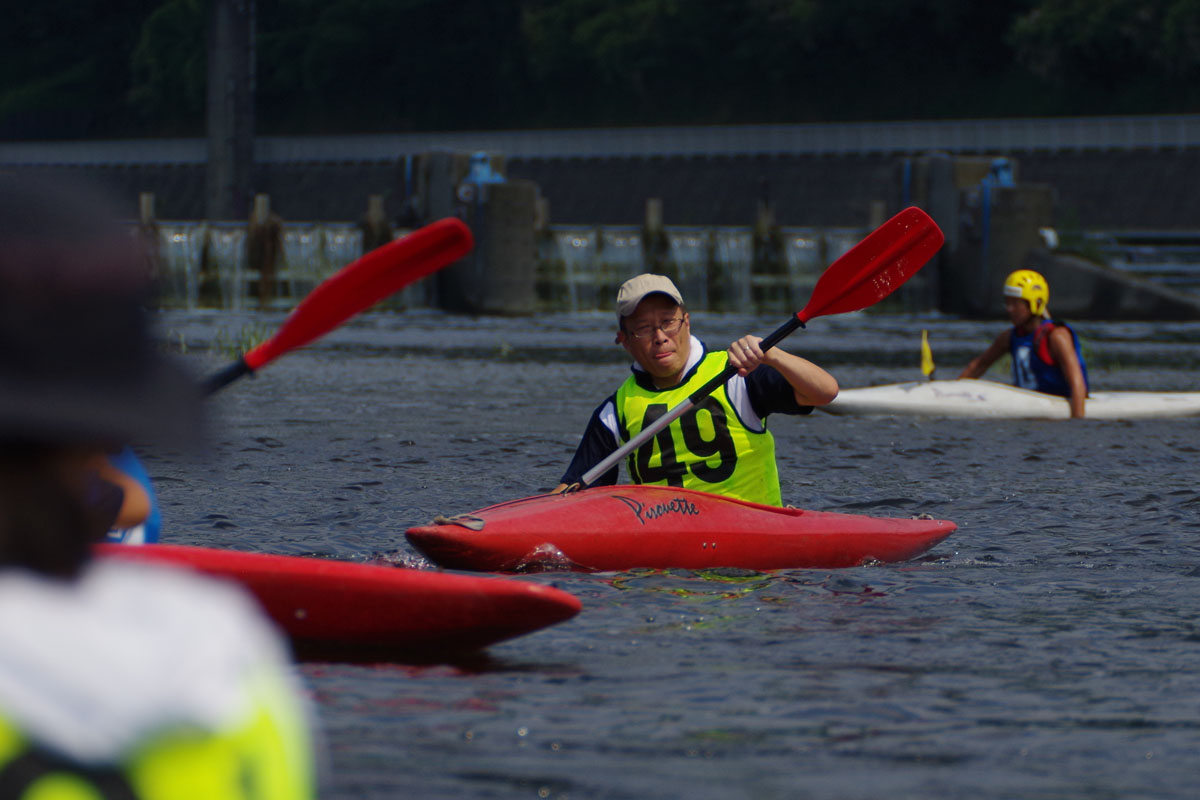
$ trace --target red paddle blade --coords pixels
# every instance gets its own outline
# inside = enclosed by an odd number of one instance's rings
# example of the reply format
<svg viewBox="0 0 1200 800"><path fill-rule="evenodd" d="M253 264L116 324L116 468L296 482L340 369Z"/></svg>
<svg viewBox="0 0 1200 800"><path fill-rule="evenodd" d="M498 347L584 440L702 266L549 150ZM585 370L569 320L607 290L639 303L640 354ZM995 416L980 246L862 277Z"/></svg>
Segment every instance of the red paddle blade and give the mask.
<svg viewBox="0 0 1200 800"><path fill-rule="evenodd" d="M335 328L346 320L421 278L433 273L467 254L473 246L473 237L467 225L457 218L450 217L435 222L367 253L322 282L294 308L275 335L247 352L243 358L250 370L257 370L282 354L305 345Z"/></svg>
<svg viewBox="0 0 1200 800"><path fill-rule="evenodd" d="M910 207L891 218L829 266L821 276L807 305L797 315L801 323L818 316L859 310L874 304L886 297L910 278L934 255L944 242L944 235L933 220L920 208Z"/></svg>

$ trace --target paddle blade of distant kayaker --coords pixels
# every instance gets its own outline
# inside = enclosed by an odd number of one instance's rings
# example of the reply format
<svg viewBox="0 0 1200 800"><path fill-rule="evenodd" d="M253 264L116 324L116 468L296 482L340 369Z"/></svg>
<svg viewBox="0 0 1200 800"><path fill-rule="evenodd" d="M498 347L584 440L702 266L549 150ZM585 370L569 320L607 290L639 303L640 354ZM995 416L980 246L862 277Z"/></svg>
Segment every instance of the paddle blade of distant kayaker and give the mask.
<svg viewBox="0 0 1200 800"><path fill-rule="evenodd" d="M830 265L821 276L807 305L759 343L764 353L811 318L818 316L860 310L890 295L922 267L941 247L944 237L937 225L926 213L911 206L890 219ZM590 485L624 458L700 402L737 373L737 369L730 365L649 425L582 476L582 486Z"/></svg>
<svg viewBox="0 0 1200 800"><path fill-rule="evenodd" d="M247 352L235 363L210 377L203 386L208 393L215 392L245 374L256 371L285 353L303 346L334 329L351 317L367 309L415 281L439 270L467 254L473 246L473 237L467 225L457 218L450 217L435 222L367 253L322 282L292 310L276 334Z"/></svg>
<svg viewBox="0 0 1200 800"><path fill-rule="evenodd" d="M934 221L922 209L910 207L895 215L830 265L821 276L807 305L797 315L801 323L822 315L844 313L862 309L879 302L901 286L935 254L944 242L944 235Z"/></svg>
<svg viewBox="0 0 1200 800"><path fill-rule="evenodd" d="M923 329L921 343L921 371L928 379L932 380L935 369L931 349L928 338L928 333L927 329Z"/></svg>

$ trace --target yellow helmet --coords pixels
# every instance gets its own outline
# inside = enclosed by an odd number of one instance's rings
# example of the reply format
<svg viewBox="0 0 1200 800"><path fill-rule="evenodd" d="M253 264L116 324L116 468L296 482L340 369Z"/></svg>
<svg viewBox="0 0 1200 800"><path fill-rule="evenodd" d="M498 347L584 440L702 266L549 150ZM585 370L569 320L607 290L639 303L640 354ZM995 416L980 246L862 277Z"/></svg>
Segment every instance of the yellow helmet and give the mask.
<svg viewBox="0 0 1200 800"><path fill-rule="evenodd" d="M1007 297L1021 298L1028 301L1032 314L1045 316L1049 295L1048 284L1043 276L1038 272L1027 269L1021 269L1013 272L1007 277L1003 289L1003 294Z"/></svg>

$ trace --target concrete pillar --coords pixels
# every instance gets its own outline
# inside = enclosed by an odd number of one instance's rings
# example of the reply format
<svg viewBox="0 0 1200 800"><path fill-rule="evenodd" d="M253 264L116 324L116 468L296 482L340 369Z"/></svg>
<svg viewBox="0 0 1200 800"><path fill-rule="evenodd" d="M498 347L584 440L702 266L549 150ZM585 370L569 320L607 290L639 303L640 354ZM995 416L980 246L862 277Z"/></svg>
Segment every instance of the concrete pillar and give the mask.
<svg viewBox="0 0 1200 800"><path fill-rule="evenodd" d="M468 170L470 158L465 154L442 151L435 151L421 155L417 178L417 194L420 199L420 215L426 224L448 216L460 215L465 202L458 197L456 191Z"/></svg>
<svg viewBox="0 0 1200 800"><path fill-rule="evenodd" d="M148 192L141 192L139 195L139 217L142 225L152 225L155 221L155 197L154 193Z"/></svg>
<svg viewBox="0 0 1200 800"><path fill-rule="evenodd" d="M706 280L707 311L739 311L741 305L742 287L735 284L736 265L724 263L717 255L718 235L715 230L710 230L709 259Z"/></svg>
<svg viewBox="0 0 1200 800"><path fill-rule="evenodd" d="M463 313L517 315L533 313L536 309L535 287L537 254L536 231L538 188L532 181L513 180L500 183L474 184L470 201L464 204L464 214L475 235L475 249L468 256L438 273L438 305L444 309Z"/></svg>
<svg viewBox="0 0 1200 800"><path fill-rule="evenodd" d="M244 219L248 212L254 157L255 35L255 0L214 0L210 5L207 45L207 91L206 106L208 137L208 161L206 179L206 215L209 220Z"/></svg>
<svg viewBox="0 0 1200 800"><path fill-rule="evenodd" d="M1033 249L1042 246L1039 228L1053 226L1054 191L1050 185L1026 184L1012 187L992 187L991 192L991 205L987 235L983 255L984 261L981 311L985 313L989 310L997 316L1003 316L1002 289L1003 281L1013 270L1024 268Z"/></svg>
<svg viewBox="0 0 1200 800"><path fill-rule="evenodd" d="M160 239L155 212L155 194L148 192L140 192L139 197L139 211L138 234L140 238L145 256L145 268L152 280L159 284L160 290L165 277L163 267Z"/></svg>
<svg viewBox="0 0 1200 800"><path fill-rule="evenodd" d="M775 220L772 207L764 197L758 204L756 219L753 230L753 256L750 279L750 297L755 311L785 311L794 305L793 291L789 281L781 234Z"/></svg>
<svg viewBox="0 0 1200 800"><path fill-rule="evenodd" d="M887 205L884 200L876 199L869 202L868 223L868 229L873 230L882 225L888 219L887 210Z"/></svg>
<svg viewBox="0 0 1200 800"><path fill-rule="evenodd" d="M257 295L259 308L268 308L277 296L277 264L282 251L282 221L277 215L272 214L269 196L265 194L258 194L254 198L246 240L246 265L248 270L257 274ZM241 287L236 287L234 291L241 291Z"/></svg>
<svg viewBox="0 0 1200 800"><path fill-rule="evenodd" d="M958 245L959 221L959 198L961 187L956 183L955 158L945 153L934 152L914 158L898 159L896 174L899 186L897 211L902 207L915 206L925 210L938 225L945 237L945 243L939 252L907 283L890 300L889 306L898 310L921 311L936 309L951 311L946 298L960 296L945 289L947 263L951 262Z"/></svg>
<svg viewBox="0 0 1200 800"><path fill-rule="evenodd" d="M925 199L921 205L940 227L945 237L944 252L952 253L958 246L959 227L958 222L959 189L954 180L953 158L945 154L933 154L926 159Z"/></svg>
<svg viewBox="0 0 1200 800"><path fill-rule="evenodd" d="M459 199L456 190L469 168L468 155L446 151L430 151L417 157L413 175L414 191L412 207L413 222L423 225L451 216L458 216L467 222L468 204ZM417 284L418 290L424 293L420 304L429 307L439 307L442 290L453 291L453 286L445 286L446 279L444 270Z"/></svg>
<svg viewBox="0 0 1200 800"><path fill-rule="evenodd" d="M1004 318L1001 284L1011 271L1025 267L1033 250L1041 245L1039 228L1052 225L1053 215L1053 188L1047 185L1027 184L1007 187L993 185L986 192L979 187L961 194L959 247L946 262L943 284L946 311L976 318Z"/></svg>
<svg viewBox="0 0 1200 800"><path fill-rule="evenodd" d="M392 241L394 234L385 212L383 195L374 194L367 197L367 207L360 225L363 235L363 252L366 253Z"/></svg>
<svg viewBox="0 0 1200 800"><path fill-rule="evenodd" d="M648 198L645 203L644 221L642 235L643 261L645 271L666 275L675 281L678 277L675 265L671 263L669 241L663 225L663 203L661 198Z"/></svg>

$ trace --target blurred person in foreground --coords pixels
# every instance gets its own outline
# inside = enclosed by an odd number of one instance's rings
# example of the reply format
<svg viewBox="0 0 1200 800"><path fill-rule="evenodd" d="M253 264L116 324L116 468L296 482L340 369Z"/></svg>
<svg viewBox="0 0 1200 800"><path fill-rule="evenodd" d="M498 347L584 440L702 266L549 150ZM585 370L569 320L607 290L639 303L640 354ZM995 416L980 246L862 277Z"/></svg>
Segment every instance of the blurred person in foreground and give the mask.
<svg viewBox="0 0 1200 800"><path fill-rule="evenodd" d="M1048 308L1049 292L1048 283L1041 274L1032 270L1022 269L1010 273L1003 286L1004 302L1012 327L1001 332L983 353L970 361L960 374L958 378L979 378L1005 353L1011 354L1013 383L1020 388L1064 397L1068 400L1071 418L1083 418L1089 387L1087 372L1078 336L1067 323L1052 319Z"/></svg>
<svg viewBox="0 0 1200 800"><path fill-rule="evenodd" d="M120 512L124 491L103 477L106 458L135 438L177 445L198 444L201 406L197 384L157 353L148 335L144 302L149 298L145 263L132 236L107 217L109 205L89 188L0 179L0 798L309 798L315 792L308 712L279 637L249 596L236 587L179 569L92 556Z"/></svg>
<svg viewBox="0 0 1200 800"><path fill-rule="evenodd" d="M776 347L763 351L760 337L745 334L724 350L711 351L691 333L689 313L675 284L666 276L646 273L627 280L617 292L617 339L633 360L631 376L594 411L572 461L554 492L562 492L639 432L731 364L738 373L631 455L627 461L632 483L679 486L775 506L782 504L774 441L765 421L770 413L805 414L834 400L840 388L833 376L814 363ZM614 485L619 477L616 465L594 482L598 485Z"/></svg>

